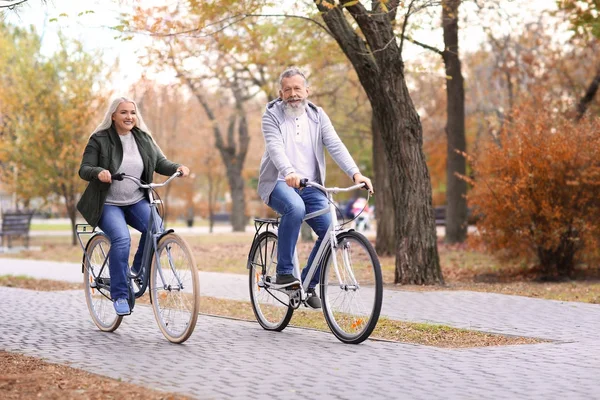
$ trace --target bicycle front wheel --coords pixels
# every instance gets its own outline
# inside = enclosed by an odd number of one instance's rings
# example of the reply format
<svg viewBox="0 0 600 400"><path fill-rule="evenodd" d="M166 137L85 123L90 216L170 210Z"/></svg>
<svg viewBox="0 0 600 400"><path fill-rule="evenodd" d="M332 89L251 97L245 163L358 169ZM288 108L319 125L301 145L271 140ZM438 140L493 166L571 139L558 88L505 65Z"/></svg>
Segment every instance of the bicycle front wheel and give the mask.
<svg viewBox="0 0 600 400"><path fill-rule="evenodd" d="M268 277L274 281L276 275L277 259L277 236L272 232L262 232L253 244L249 257L249 287L251 301L254 313L260 325L266 330L281 331L288 325L292 316L294 309L289 306L289 296L277 290L270 289L265 287L264 282Z"/></svg>
<svg viewBox="0 0 600 400"><path fill-rule="evenodd" d="M368 338L377 324L381 309L383 288L380 263L373 247L366 237L356 231L350 231L338 235L338 246L334 254L330 250L325 259L325 266L321 272L321 282L320 293L323 305L323 312L328 325L336 337L344 343L357 344L362 342ZM335 255L336 264L332 261Z"/></svg>
<svg viewBox="0 0 600 400"><path fill-rule="evenodd" d="M116 314L110 294L110 276L108 256L110 248L110 240L104 233L96 233L89 241L86 246L84 260L84 289L87 306L93 321L100 330L107 332L111 332L117 329L122 321L123 317Z"/></svg>
<svg viewBox="0 0 600 400"><path fill-rule="evenodd" d="M171 343L182 343L188 339L194 330L198 318L200 298L198 273L195 261L189 247L183 238L173 233L169 233L161 238L158 243L156 254L153 260L150 273L150 296L155 317L162 333Z"/></svg>

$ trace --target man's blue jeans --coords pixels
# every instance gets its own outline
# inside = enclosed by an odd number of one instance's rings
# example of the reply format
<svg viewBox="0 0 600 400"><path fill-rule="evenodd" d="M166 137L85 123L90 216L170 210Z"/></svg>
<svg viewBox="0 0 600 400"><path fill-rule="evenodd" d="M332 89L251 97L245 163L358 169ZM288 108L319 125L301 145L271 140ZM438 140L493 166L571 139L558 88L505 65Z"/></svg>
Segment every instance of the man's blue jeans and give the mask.
<svg viewBox="0 0 600 400"><path fill-rule="evenodd" d="M278 181L269 199L269 206L281 215L278 232L278 257L277 274L293 274L293 257L302 222L306 214L318 211L329 206L326 195L318 189L310 187L301 190L290 187L283 181ZM306 267L302 271L301 279L304 279L331 222L331 214L325 214L306 221L317 235L318 239L315 244L308 259ZM320 265L311 281L309 287L313 288L319 283Z"/></svg>
<svg viewBox="0 0 600 400"><path fill-rule="evenodd" d="M127 299L129 295L127 271L131 242L129 230L127 224L131 226L142 233L138 249L135 255L132 269L135 271L140 271L143 252L145 244L148 223L150 212L150 205L148 199L144 199L135 204L127 206L104 205L101 217L98 225L103 232L108 236L111 242L111 247L109 253L109 268L111 280L110 288L111 294L111 298L114 300L121 298Z"/></svg>

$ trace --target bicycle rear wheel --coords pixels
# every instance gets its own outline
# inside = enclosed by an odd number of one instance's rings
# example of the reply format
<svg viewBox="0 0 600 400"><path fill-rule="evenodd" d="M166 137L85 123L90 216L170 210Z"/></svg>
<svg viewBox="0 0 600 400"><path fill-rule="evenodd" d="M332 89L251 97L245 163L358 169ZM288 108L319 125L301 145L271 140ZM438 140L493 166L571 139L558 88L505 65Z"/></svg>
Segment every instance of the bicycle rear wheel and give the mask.
<svg viewBox="0 0 600 400"><path fill-rule="evenodd" d="M108 256L110 248L110 240L104 233L96 233L89 241L86 246L84 260L84 289L87 306L93 321L99 329L106 332L110 332L116 330L122 322L123 317L116 314L110 294L110 276Z"/></svg>
<svg viewBox="0 0 600 400"><path fill-rule="evenodd" d="M254 313L260 325L266 330L281 331L288 325L293 313L294 309L289 306L289 296L277 290L268 289L264 287L263 283L266 277L270 277L273 281L276 275L277 257L277 235L272 232L262 232L253 244L249 257L249 287L250 297Z"/></svg>
<svg viewBox="0 0 600 400"><path fill-rule="evenodd" d="M324 267L321 273L321 285L320 292L323 305L323 312L328 325L336 337L344 343L356 344L360 343L368 338L377 324L381 309L383 288L380 264L376 253L368 239L358 232L350 231L338 235L338 247L335 253L339 275L336 271L333 261L333 254L330 249L325 259Z"/></svg>
<svg viewBox="0 0 600 400"><path fill-rule="evenodd" d="M157 246L157 253L153 260L150 275L150 297L155 317L162 333L171 343L182 343L188 339L194 330L198 318L200 297L198 272L194 258L185 240L176 234L170 233L161 238Z"/></svg>

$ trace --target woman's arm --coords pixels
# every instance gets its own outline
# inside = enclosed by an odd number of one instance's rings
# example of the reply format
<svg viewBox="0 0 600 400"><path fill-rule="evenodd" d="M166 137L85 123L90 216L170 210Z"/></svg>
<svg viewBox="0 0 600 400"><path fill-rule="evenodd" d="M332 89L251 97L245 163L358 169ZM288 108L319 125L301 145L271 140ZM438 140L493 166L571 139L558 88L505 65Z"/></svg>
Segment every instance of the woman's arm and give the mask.
<svg viewBox="0 0 600 400"><path fill-rule="evenodd" d="M93 135L89 140L85 148L83 155L82 160L79 171L79 176L83 179L87 181L91 181L98 178L99 173L105 169L99 166L100 150L100 146L96 139Z"/></svg>

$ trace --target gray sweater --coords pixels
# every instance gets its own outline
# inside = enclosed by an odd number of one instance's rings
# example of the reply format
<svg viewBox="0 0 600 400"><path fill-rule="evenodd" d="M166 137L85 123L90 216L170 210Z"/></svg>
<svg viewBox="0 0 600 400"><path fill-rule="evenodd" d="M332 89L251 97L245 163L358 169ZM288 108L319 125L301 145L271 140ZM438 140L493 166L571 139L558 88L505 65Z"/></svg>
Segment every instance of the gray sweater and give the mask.
<svg viewBox="0 0 600 400"><path fill-rule="evenodd" d="M143 161L134 137L131 132L125 135L119 135L123 149L123 159L117 173L122 173L139 178L142 174L144 170ZM120 206L131 205L140 201L144 196L144 192L140 189L136 183L128 179L120 181L113 181L109 188L106 200L106 204Z"/></svg>
<svg viewBox="0 0 600 400"><path fill-rule="evenodd" d="M262 158L259 172L258 191L259 195L264 202L268 204L270 195L276 185L279 171L284 177L295 171L286 155L282 130L285 119L282 99L278 98L267 104L266 110L262 118L262 131L265 142L265 151ZM313 149L317 160L319 183L325 186L325 158L324 149L326 148L339 167L352 179L353 175L359 172L359 169L333 127L329 118L322 108L318 107L309 101L306 108L311 135L316 138L313 145Z"/></svg>

